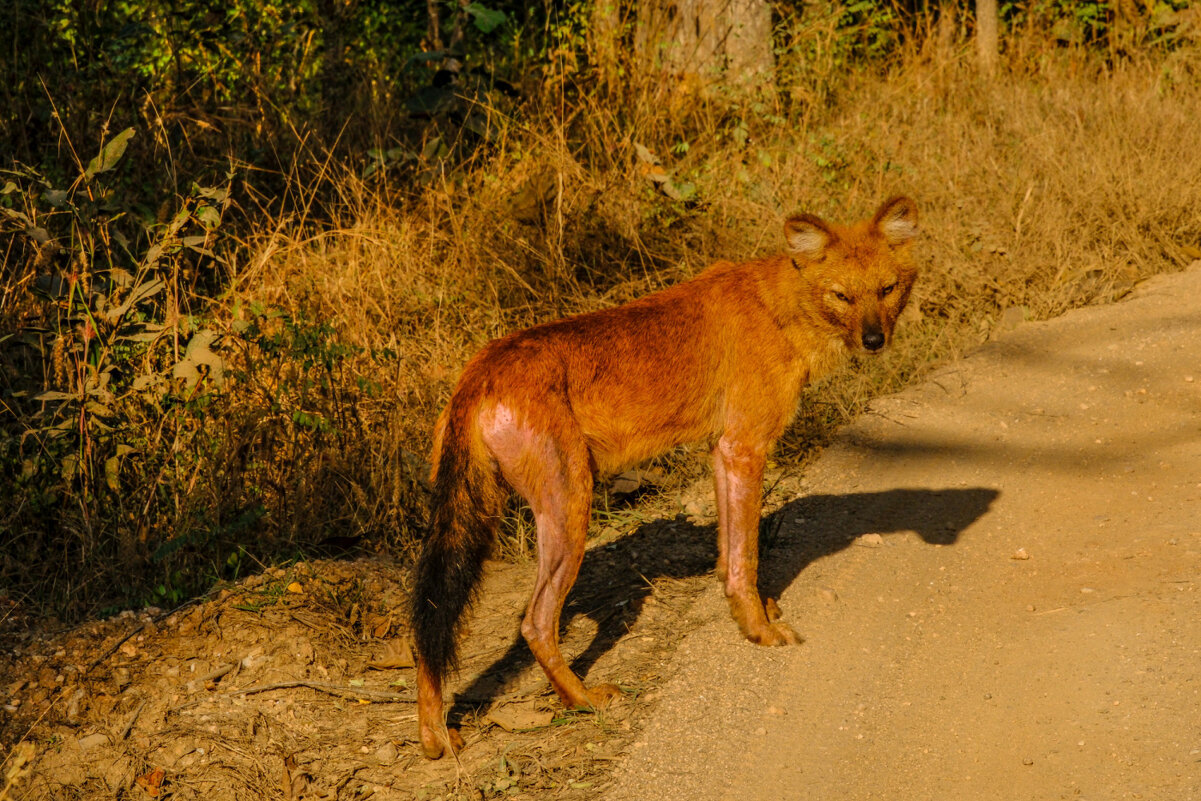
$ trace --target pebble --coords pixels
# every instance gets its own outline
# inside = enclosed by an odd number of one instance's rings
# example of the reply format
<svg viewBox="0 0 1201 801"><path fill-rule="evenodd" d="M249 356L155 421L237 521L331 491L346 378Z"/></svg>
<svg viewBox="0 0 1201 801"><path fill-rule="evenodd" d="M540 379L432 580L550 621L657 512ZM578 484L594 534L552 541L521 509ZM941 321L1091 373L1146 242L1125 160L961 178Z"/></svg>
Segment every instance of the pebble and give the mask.
<svg viewBox="0 0 1201 801"><path fill-rule="evenodd" d="M88 750L99 746L108 744L109 740L108 736L103 733L94 733L80 738L77 742L81 750Z"/></svg>
<svg viewBox="0 0 1201 801"><path fill-rule="evenodd" d="M883 539L881 535L877 533L863 534L855 540L855 544L860 546L873 548L880 547L883 543Z"/></svg>
<svg viewBox="0 0 1201 801"><path fill-rule="evenodd" d="M819 589L819 595L823 601L832 603L838 601L838 596L835 590L829 587L823 587Z"/></svg>
<svg viewBox="0 0 1201 801"><path fill-rule="evenodd" d="M380 765L386 767L392 765L398 757L398 751L396 745L391 742L387 742L375 751L374 758Z"/></svg>

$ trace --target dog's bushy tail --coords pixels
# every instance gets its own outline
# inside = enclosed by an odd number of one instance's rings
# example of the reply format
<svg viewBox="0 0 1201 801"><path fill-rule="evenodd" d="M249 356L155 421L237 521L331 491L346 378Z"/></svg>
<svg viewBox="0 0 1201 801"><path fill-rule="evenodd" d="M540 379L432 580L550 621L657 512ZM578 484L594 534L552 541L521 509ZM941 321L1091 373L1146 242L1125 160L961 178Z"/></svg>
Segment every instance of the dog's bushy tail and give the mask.
<svg viewBox="0 0 1201 801"><path fill-rule="evenodd" d="M430 674L441 678L457 666L457 641L464 611L474 598L497 526L505 498L495 462L485 448L474 421L474 404L461 397L454 399L435 429L433 455L434 471L430 521L417 567L412 607L413 632L417 654Z"/></svg>

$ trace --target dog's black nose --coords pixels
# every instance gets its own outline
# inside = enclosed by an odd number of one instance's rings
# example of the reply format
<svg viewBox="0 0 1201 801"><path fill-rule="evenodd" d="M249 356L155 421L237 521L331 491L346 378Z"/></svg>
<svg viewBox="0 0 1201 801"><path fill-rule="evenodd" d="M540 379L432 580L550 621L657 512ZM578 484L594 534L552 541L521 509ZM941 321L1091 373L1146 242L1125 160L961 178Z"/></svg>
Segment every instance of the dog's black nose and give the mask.
<svg viewBox="0 0 1201 801"><path fill-rule="evenodd" d="M862 343L865 349L869 351L876 351L882 348L885 343L885 338L882 332L874 331L863 332L862 339Z"/></svg>

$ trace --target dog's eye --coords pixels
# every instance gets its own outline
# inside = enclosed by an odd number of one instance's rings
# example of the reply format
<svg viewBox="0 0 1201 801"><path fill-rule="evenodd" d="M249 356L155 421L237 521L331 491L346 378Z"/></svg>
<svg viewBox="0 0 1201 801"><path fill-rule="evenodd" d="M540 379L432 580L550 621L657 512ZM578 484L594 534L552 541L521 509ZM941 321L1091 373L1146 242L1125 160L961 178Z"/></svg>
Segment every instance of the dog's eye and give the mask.
<svg viewBox="0 0 1201 801"><path fill-rule="evenodd" d="M896 287L896 283L894 283L884 287L880 290L880 295L882 298L890 295L894 291Z"/></svg>
<svg viewBox="0 0 1201 801"><path fill-rule="evenodd" d="M843 293L835 290L834 289L833 293L836 298L840 301L849 305L851 301L850 297Z"/></svg>

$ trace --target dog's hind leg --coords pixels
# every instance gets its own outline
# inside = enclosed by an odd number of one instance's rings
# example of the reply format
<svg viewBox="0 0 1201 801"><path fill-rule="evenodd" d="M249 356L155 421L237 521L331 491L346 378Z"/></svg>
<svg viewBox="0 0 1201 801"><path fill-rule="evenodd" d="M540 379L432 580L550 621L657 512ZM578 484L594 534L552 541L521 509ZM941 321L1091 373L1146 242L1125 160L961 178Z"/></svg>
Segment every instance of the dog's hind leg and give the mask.
<svg viewBox="0 0 1201 801"><path fill-rule="evenodd" d="M566 409L539 409L540 413L553 422L557 430L525 424L486 429L485 437L507 482L528 502L536 520L538 565L534 591L521 627L522 634L564 704L570 708L601 708L620 693L617 687L605 684L589 689L569 668L561 652L559 638L560 619L565 600L577 577L583 559L592 498L592 465L586 444Z"/></svg>

